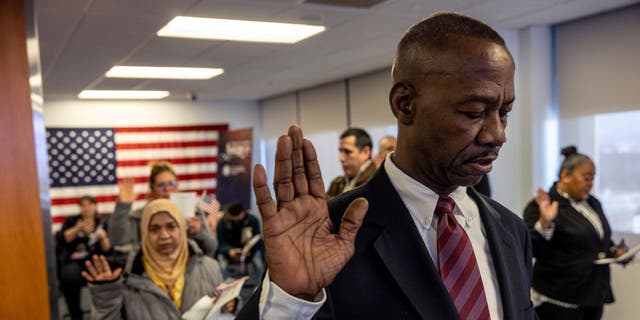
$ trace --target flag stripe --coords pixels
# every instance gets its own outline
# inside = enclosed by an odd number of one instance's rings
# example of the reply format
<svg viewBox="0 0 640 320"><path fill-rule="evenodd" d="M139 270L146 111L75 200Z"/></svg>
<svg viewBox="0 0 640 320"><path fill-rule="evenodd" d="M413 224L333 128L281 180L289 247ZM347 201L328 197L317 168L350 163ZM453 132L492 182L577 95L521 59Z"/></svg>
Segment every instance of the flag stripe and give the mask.
<svg viewBox="0 0 640 320"><path fill-rule="evenodd" d="M217 172L217 163L195 163L193 164L187 164L173 165L174 171L183 175L201 173L213 173ZM136 166L134 167L118 167L116 170L117 175L120 179L132 177L148 177L149 173L149 166Z"/></svg>
<svg viewBox="0 0 640 320"><path fill-rule="evenodd" d="M217 141L191 141L187 142L164 142L142 143L136 143L116 144L116 150L147 149L169 148L173 148L196 147L210 147L217 146Z"/></svg>
<svg viewBox="0 0 640 320"><path fill-rule="evenodd" d="M120 169L122 167L137 166L148 166L151 162L156 161L166 161L171 163L175 166L181 164L204 163L210 163L217 164L217 157L213 156L214 157L203 157L183 158L161 159L153 159L133 160L129 160L117 161L117 165Z"/></svg>
<svg viewBox="0 0 640 320"><path fill-rule="evenodd" d="M51 188L49 192L52 200L64 198L77 197L88 194L97 196L100 195L109 195L118 194L118 189L117 185L107 185L103 186L84 186ZM215 189L217 185L217 179L206 179L204 180L185 180L179 181L178 188L179 190L202 189ZM136 183L134 187L134 192L140 194L147 194L149 191L149 185L147 181L140 183Z"/></svg>
<svg viewBox="0 0 640 320"><path fill-rule="evenodd" d="M160 159L183 158L208 157L217 156L218 148L216 147L193 147L189 148L172 148L154 149L132 150L118 150L116 154L116 161L129 160L135 160L148 159L153 160Z"/></svg>
<svg viewBox="0 0 640 320"><path fill-rule="evenodd" d="M65 213L68 212L74 212L75 214L79 213L78 204L80 197L71 197L69 198L63 198L55 199L55 201L52 201L52 206L57 206L57 212ZM113 204L109 207L103 205L110 202L114 203L118 197L118 195L104 195L95 197L98 203L98 209L103 208L98 212L105 213L109 213L113 211ZM199 189L179 190L182 192L195 192L200 194L206 191L207 194L215 194L216 188L207 188L209 189L202 188L204 189ZM140 194L136 196L136 201L141 201L146 202L147 198L148 198L147 194Z"/></svg>
<svg viewBox="0 0 640 320"><path fill-rule="evenodd" d="M149 132L168 132L191 131L199 131L203 130L220 131L224 131L228 130L228 125L224 124L222 125L214 125L192 126L183 126L161 127L124 127L116 128L115 131L117 133L129 133L136 132L134 133Z"/></svg>
<svg viewBox="0 0 640 320"><path fill-rule="evenodd" d="M124 133L116 132L115 139L116 144L125 143L134 143L157 142L173 142L196 141L217 141L219 136L217 131L191 131L187 132L153 132L143 133L139 132L129 133Z"/></svg>

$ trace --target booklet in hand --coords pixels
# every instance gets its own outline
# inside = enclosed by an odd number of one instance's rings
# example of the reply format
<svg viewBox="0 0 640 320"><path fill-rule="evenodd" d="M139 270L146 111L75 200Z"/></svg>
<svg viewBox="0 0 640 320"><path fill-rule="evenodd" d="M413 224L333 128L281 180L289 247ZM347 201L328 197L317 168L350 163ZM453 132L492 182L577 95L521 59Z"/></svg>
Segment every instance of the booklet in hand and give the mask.
<svg viewBox="0 0 640 320"><path fill-rule="evenodd" d="M596 264L604 264L621 263L631 258L637 254L640 250L640 244L637 245L630 249L624 254L616 258L608 258L598 259L593 262Z"/></svg>
<svg viewBox="0 0 640 320"><path fill-rule="evenodd" d="M218 286L219 293L217 298L205 295L200 299L187 311L182 316L182 320L215 320L221 318L221 311L223 306L234 299L239 297L243 286L248 277L243 277L241 278Z"/></svg>
<svg viewBox="0 0 640 320"><path fill-rule="evenodd" d="M204 320L215 320L220 315L222 307L234 299L239 298L244 282L249 278L246 276L232 282L222 285L223 287L213 305L207 314Z"/></svg>

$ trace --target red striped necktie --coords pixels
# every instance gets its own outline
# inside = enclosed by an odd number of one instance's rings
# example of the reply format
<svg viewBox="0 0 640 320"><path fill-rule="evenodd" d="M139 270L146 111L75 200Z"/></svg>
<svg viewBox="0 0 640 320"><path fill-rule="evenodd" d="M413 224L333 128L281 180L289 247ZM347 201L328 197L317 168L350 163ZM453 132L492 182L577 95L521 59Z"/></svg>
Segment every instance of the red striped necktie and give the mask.
<svg viewBox="0 0 640 320"><path fill-rule="evenodd" d="M471 243L463 227L459 225L453 214L455 206L454 200L447 196L440 196L436 206L435 213L438 219L437 224L437 241L439 268L442 279L455 305L462 320L481 319L491 319L480 273Z"/></svg>

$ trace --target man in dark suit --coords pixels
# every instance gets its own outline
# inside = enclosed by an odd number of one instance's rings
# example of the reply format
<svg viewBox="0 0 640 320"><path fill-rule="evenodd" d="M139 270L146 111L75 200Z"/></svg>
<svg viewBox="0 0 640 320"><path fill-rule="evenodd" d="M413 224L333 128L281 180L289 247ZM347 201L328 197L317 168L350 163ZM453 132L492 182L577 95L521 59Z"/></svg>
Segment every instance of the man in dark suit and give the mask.
<svg viewBox="0 0 640 320"><path fill-rule="evenodd" d="M258 164L254 173L254 188L263 223L268 271L261 288L248 302L239 315L240 319L408 319L535 319L535 314L529 297L531 262L531 247L529 235L523 221L505 208L471 188L490 170L505 140L506 121L514 100L514 62L502 38L492 29L480 21L453 13L440 13L432 16L413 26L401 40L397 49L392 72L394 83L389 96L390 106L398 124L398 141L396 151L390 155L369 182L362 187L343 194L327 203L315 151L311 143L303 139L301 129L294 126L278 142L274 185L277 203L271 199L264 168Z"/></svg>

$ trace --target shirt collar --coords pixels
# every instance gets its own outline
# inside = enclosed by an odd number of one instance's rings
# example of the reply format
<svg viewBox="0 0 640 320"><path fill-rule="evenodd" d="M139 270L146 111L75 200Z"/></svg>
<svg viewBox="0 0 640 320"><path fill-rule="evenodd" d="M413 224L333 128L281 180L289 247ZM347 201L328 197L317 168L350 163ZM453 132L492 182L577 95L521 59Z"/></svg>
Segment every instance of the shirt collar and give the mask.
<svg viewBox="0 0 640 320"><path fill-rule="evenodd" d="M421 183L409 176L396 166L392 159L393 152L388 154L384 163L385 170L392 184L397 191L409 211L420 224L425 228L432 225L435 209L439 195ZM474 212L473 207L476 207L475 203L466 193L467 187L460 186L448 195L454 200L456 204L454 211L454 215L461 215L469 223L473 220L472 213Z"/></svg>
<svg viewBox="0 0 640 320"><path fill-rule="evenodd" d="M369 159L361 165L357 173L353 178L348 178L345 174L344 178L345 177L348 184L353 182L357 180L364 171L367 170L368 166L372 164L373 163L371 159Z"/></svg>

